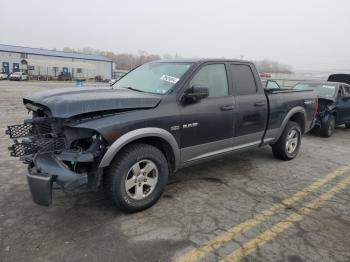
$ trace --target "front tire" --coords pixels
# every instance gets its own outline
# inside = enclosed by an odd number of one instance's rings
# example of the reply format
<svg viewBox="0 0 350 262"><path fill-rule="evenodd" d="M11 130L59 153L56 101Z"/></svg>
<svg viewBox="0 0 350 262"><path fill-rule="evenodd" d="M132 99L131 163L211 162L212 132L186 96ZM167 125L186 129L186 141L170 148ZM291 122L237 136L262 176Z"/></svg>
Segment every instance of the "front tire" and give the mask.
<svg viewBox="0 0 350 262"><path fill-rule="evenodd" d="M323 137L331 137L333 135L335 128L335 119L334 115L329 115L321 125L320 134Z"/></svg>
<svg viewBox="0 0 350 262"><path fill-rule="evenodd" d="M168 181L169 172L167 160L161 151L155 147L147 144L137 143L129 146L119 154L115 158L107 170L104 182L106 191L117 207L126 212L137 212L151 207L161 196Z"/></svg>
<svg viewBox="0 0 350 262"><path fill-rule="evenodd" d="M288 161L294 159L297 155L299 151L301 143L301 139L302 135L300 127L298 123L291 121L289 121L286 126L281 136L278 141L274 144L272 145L272 149L273 155L277 158L281 160Z"/></svg>
<svg viewBox="0 0 350 262"><path fill-rule="evenodd" d="M350 123L346 123L345 126L346 129L350 129Z"/></svg>

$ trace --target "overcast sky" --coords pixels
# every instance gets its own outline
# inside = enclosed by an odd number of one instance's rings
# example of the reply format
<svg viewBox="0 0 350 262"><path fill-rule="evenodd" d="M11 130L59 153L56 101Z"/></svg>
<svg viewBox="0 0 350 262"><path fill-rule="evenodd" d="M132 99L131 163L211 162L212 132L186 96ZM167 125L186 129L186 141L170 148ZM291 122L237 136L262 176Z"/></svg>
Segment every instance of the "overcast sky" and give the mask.
<svg viewBox="0 0 350 262"><path fill-rule="evenodd" d="M76 48L91 47L107 51L136 53L141 50L162 55L163 53L178 54L184 57L215 57L238 58L242 55L244 59L257 60L267 58L291 65L296 69L350 69L350 0L287 0L254 0L250 1L222 0L168 0L122 0L56 0L18 0L14 1L0 1L0 43L23 46L61 49L65 46Z"/></svg>

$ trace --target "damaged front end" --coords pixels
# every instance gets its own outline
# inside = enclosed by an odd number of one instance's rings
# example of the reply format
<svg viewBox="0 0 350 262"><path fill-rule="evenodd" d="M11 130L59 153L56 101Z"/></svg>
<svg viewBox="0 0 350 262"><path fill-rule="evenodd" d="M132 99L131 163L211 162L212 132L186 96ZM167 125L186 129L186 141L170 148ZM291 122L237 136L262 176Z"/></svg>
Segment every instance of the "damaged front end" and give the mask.
<svg viewBox="0 0 350 262"><path fill-rule="evenodd" d="M332 99L320 98L319 97L318 107L315 124L315 128L318 129L322 127L322 125L324 125L330 115L332 115L335 113L336 103Z"/></svg>
<svg viewBox="0 0 350 262"><path fill-rule="evenodd" d="M34 202L41 205L50 205L52 201L52 188L54 182L64 189L71 190L75 189L87 183L97 185L95 180L99 171L97 167L100 160L106 148L106 144L101 136L93 130L81 128L75 128L69 125L69 119L56 118L44 113L44 111L37 110L33 112L33 118L25 120L23 124L9 126L5 133L14 140L14 144L8 148L12 157L19 157L23 163L28 164L28 172L27 179Z"/></svg>

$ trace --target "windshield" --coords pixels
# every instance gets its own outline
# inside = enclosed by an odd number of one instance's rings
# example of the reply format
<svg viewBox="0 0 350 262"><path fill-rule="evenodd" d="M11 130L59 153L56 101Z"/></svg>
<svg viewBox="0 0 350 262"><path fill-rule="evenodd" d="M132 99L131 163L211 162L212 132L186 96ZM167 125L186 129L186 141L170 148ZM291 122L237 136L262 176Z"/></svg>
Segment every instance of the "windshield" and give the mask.
<svg viewBox="0 0 350 262"><path fill-rule="evenodd" d="M21 75L21 72L14 72L13 75Z"/></svg>
<svg viewBox="0 0 350 262"><path fill-rule="evenodd" d="M335 84L317 83L299 83L293 88L300 90L308 90L313 89L316 93L318 96L331 98L335 96L336 89L336 85Z"/></svg>
<svg viewBox="0 0 350 262"><path fill-rule="evenodd" d="M114 84L112 88L128 88L144 92L151 93L164 94L170 90L180 79L184 74L192 65L191 63L174 63L157 62L145 64L137 68L126 75Z"/></svg>

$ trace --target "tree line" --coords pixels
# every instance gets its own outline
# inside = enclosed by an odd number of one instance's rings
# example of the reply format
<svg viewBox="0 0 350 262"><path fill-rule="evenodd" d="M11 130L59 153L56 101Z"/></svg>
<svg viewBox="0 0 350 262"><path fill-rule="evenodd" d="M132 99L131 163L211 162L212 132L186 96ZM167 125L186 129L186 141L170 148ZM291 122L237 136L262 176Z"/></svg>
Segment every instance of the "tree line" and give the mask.
<svg viewBox="0 0 350 262"><path fill-rule="evenodd" d="M71 52L88 54L101 55L110 58L115 64L117 69L130 70L140 65L148 62L157 60L161 59L165 59L182 58L178 54L172 55L167 53L161 56L157 54L151 54L143 50L139 50L137 54L125 53L116 53L109 51L104 51L97 49L86 47L82 49L73 49L69 47L64 47L63 51L67 52ZM259 71L259 72L270 73L281 73L292 74L292 67L269 59L265 59L258 61L254 61Z"/></svg>

